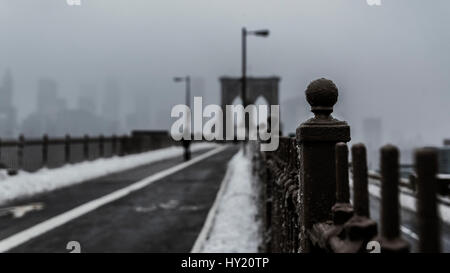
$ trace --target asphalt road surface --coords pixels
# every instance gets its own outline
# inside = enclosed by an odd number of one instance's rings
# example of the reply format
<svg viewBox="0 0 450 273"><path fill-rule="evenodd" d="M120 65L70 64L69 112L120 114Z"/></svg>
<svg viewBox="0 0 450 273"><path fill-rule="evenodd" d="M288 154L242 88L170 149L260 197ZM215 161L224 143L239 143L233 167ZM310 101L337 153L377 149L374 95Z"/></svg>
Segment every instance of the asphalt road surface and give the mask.
<svg viewBox="0 0 450 273"><path fill-rule="evenodd" d="M401 226L403 238L409 242L411 246L411 251L416 252L418 251L417 247L418 243L418 226L417 217L415 213L409 210L402 208L401 211ZM445 223L441 223L441 241L442 251L449 253L450 251L450 228L449 224ZM381 205L380 200L376 197L370 195L370 208L371 218L376 221L380 225L380 211ZM378 228L380 231L380 227Z"/></svg>
<svg viewBox="0 0 450 273"><path fill-rule="evenodd" d="M189 252L193 245L202 227L210 207L214 201L221 182L225 174L228 162L237 151L238 146L231 146L222 151L163 178L141 189L102 206L21 244L9 251L12 252L70 252L66 248L69 241L76 241L81 245L81 252ZM128 186L147 177L182 163L182 157L157 162L120 173L106 176L80 184L36 196L5 205L12 206L41 202L44 206L42 210L29 212L20 218L14 218L10 215L0 216L0 241L79 206ZM205 152L206 150L192 154L194 159Z"/></svg>

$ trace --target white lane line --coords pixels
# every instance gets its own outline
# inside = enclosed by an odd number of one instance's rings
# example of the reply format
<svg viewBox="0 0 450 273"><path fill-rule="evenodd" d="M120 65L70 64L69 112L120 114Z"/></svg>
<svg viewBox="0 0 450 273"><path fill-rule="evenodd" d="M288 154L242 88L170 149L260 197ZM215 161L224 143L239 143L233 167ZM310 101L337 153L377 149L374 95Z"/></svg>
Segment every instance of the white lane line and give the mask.
<svg viewBox="0 0 450 273"><path fill-rule="evenodd" d="M403 233L408 236L412 238L413 239L418 241L419 239L418 235L410 229L405 226L401 225L400 228Z"/></svg>
<svg viewBox="0 0 450 273"><path fill-rule="evenodd" d="M86 203L59 215L53 217L27 229L17 233L0 241L0 252L5 252L47 232L60 226L74 219L92 211L100 207L126 196L151 184L154 182L179 171L205 159L218 153L226 149L228 146L222 146L196 157L189 161L180 164L159 172L137 182L99 198Z"/></svg>

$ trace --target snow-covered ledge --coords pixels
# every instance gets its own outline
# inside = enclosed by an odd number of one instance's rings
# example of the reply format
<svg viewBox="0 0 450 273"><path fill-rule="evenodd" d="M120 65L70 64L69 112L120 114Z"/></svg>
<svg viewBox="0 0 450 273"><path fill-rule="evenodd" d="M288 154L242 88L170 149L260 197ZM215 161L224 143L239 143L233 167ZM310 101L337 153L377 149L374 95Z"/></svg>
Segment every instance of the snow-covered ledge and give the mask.
<svg viewBox="0 0 450 273"><path fill-rule="evenodd" d="M231 160L228 165L228 168L215 201L209 213L203 228L191 252L196 253L200 252L207 253L257 253L262 243L262 222L259 212L259 192L257 180L253 176L251 172L252 168L251 160L243 155L241 150Z"/></svg>
<svg viewBox="0 0 450 273"><path fill-rule="evenodd" d="M154 162L183 155L183 148L178 146L171 147L160 149L138 154L129 155L121 157L103 158L91 161L87 161L74 164L68 164L59 168L53 169L44 168L32 173L21 171L16 176L8 176L5 171L0 174L0 205L15 199L50 191L97 178L106 175L123 171ZM218 144L208 143L197 143L191 145L191 151L198 151L216 146Z"/></svg>

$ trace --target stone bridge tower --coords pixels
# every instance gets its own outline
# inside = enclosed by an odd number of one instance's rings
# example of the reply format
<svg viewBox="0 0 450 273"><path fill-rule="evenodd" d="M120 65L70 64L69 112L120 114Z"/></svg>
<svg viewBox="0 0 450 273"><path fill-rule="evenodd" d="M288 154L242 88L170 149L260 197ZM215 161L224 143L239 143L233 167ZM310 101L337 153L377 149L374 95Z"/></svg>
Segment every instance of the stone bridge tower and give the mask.
<svg viewBox="0 0 450 273"><path fill-rule="evenodd" d="M246 77L246 100L247 104L254 104L261 95L267 102L268 106L273 105L279 105L279 84L280 78L275 76L271 77ZM221 105L224 115L224 127L223 132L226 137L226 133L227 123L231 121L233 117L227 117L225 111L226 105L231 105L236 97L241 97L241 77L234 78L230 77L220 77L221 89ZM270 106L268 114L270 116Z"/></svg>

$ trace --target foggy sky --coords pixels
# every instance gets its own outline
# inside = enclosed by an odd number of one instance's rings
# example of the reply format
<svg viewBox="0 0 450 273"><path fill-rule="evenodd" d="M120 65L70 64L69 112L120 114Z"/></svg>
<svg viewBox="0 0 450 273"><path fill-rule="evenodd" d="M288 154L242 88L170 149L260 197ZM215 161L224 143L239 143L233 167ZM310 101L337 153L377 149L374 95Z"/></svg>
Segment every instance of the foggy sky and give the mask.
<svg viewBox="0 0 450 273"><path fill-rule="evenodd" d="M91 85L101 92L107 78L114 77L119 84L125 104L119 112L123 116L133 110L136 95L148 92L152 98L149 107L154 115L184 101L184 87L171 81L174 76L192 75L204 80L204 102L220 104L219 76L240 76L240 29L243 25L250 29L269 28L271 33L269 38L248 37L248 73L252 76L267 76L276 75L281 77L280 95L281 101L304 96L303 92L310 81L320 77L330 78L337 84L342 95L340 104L345 105L345 116L355 132L356 140L364 118L381 116L383 123L383 141L441 145L443 138L450 137L450 2L445 0L382 0L382 7L369 7L364 0L265 0L83 0L80 7L68 6L65 0L0 0L0 77L8 67L13 73L15 86L14 103L17 107L20 120L34 110L37 82L42 76L57 80L62 96L68 99L70 106L76 106L81 85ZM295 124L286 124L286 131L294 131ZM153 119L153 126L157 126L157 120Z"/></svg>

